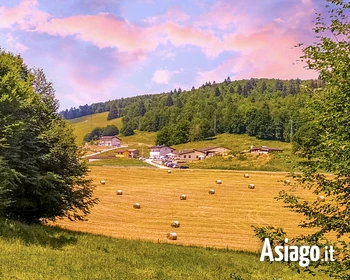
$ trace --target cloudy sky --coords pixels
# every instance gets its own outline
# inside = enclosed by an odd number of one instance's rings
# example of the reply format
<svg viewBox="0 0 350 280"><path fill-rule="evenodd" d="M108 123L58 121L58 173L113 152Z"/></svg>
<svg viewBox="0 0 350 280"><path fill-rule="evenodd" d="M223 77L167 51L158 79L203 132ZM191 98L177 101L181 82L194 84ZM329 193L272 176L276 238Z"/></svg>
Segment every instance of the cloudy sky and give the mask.
<svg viewBox="0 0 350 280"><path fill-rule="evenodd" d="M222 82L228 75L233 80L255 78L305 79L317 77L315 73L304 69L304 65L297 61L301 54L301 49L293 47L299 43L311 43L314 39L312 28L316 10L320 11L326 3L322 0L162 0L0 0L0 46L6 50L21 55L29 66L43 68L49 80L53 82L62 109L73 107L90 103L143 94L167 92L175 88L189 89L193 86L197 87L208 81Z"/></svg>

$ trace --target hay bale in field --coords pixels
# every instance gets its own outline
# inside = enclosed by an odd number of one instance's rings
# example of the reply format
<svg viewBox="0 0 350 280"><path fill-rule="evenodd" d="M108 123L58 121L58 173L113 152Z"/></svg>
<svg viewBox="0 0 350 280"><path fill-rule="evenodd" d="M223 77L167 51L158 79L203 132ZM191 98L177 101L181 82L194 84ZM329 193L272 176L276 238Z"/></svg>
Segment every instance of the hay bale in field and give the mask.
<svg viewBox="0 0 350 280"><path fill-rule="evenodd" d="M291 181L287 179L286 181L285 179L285 185L290 185Z"/></svg>
<svg viewBox="0 0 350 280"><path fill-rule="evenodd" d="M244 178L249 178L249 174L244 174Z"/></svg>
<svg viewBox="0 0 350 280"><path fill-rule="evenodd" d="M222 184L222 181L220 180L216 180L217 185L218 184Z"/></svg>
<svg viewBox="0 0 350 280"><path fill-rule="evenodd" d="M140 209L141 207L139 203L135 203L133 206L134 209Z"/></svg>
<svg viewBox="0 0 350 280"><path fill-rule="evenodd" d="M177 240L177 234L175 232L171 232L167 234L167 238L170 240Z"/></svg>
<svg viewBox="0 0 350 280"><path fill-rule="evenodd" d="M320 202L325 202L325 197L324 196L320 196L316 199Z"/></svg>
<svg viewBox="0 0 350 280"><path fill-rule="evenodd" d="M106 183L105 180L101 180L100 182L101 184L105 184Z"/></svg>
<svg viewBox="0 0 350 280"><path fill-rule="evenodd" d="M88 172L91 172L91 169L87 169Z"/></svg>
<svg viewBox="0 0 350 280"><path fill-rule="evenodd" d="M85 175L80 176L83 178L85 178Z"/></svg>
<svg viewBox="0 0 350 280"><path fill-rule="evenodd" d="M118 190L116 194L118 195L122 195L123 193L123 191L122 190Z"/></svg>
<svg viewBox="0 0 350 280"><path fill-rule="evenodd" d="M170 173L173 171L169 170L166 172Z"/></svg>
<svg viewBox="0 0 350 280"><path fill-rule="evenodd" d="M255 189L255 185L253 184L249 184L248 187L250 189Z"/></svg>
<svg viewBox="0 0 350 280"><path fill-rule="evenodd" d="M209 194L215 194L215 190L214 189L210 189L209 192Z"/></svg>
<svg viewBox="0 0 350 280"><path fill-rule="evenodd" d="M180 227L180 225L179 221L174 221L171 223L171 227L178 228Z"/></svg>
<svg viewBox="0 0 350 280"><path fill-rule="evenodd" d="M186 200L187 198L186 194L183 194L180 196L180 200Z"/></svg>

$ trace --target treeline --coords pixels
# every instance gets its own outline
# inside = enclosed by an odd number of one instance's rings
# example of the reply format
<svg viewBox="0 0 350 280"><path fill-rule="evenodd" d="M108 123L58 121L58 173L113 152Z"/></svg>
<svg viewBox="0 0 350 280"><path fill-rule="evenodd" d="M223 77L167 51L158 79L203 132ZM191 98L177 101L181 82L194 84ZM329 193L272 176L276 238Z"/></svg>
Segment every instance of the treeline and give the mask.
<svg viewBox="0 0 350 280"><path fill-rule="evenodd" d="M123 117L123 130L135 130L155 132L159 131L156 144L176 144L199 140L221 133L232 133L241 134L246 133L261 139L270 139L284 141L290 141L290 137L300 126L303 122L302 108L309 97L308 89L323 87L322 80L310 80L302 81L298 79L285 80L273 79L256 79L252 78L248 80L232 81L228 78L221 83L207 82L197 89L193 88L189 91L183 91L179 88L167 93L139 96L100 103L82 106L61 112L65 118L81 116L83 112L96 113L113 109L113 116ZM93 112L93 108L99 108L97 112Z"/></svg>

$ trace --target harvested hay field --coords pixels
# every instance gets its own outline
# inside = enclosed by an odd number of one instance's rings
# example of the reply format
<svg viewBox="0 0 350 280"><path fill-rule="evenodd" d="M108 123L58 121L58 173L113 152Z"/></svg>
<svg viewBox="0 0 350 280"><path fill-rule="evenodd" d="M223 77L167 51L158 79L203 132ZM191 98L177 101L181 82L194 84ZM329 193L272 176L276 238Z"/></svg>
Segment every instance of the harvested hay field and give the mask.
<svg viewBox="0 0 350 280"><path fill-rule="evenodd" d="M302 232L302 228L296 227L301 219L300 215L291 212L284 208L282 203L274 199L280 190L289 189L284 183L287 173L259 172L250 172L249 179L244 178L244 172L232 171L197 170L174 170L171 177L165 176L164 170L147 168L142 169L102 167L91 167L92 171L88 177L92 178L97 187L95 194L100 199L100 203L94 207L86 222L71 222L67 220L61 220L56 223L64 228L129 239L151 240L155 242L170 242L165 236L171 229L169 221L181 220L181 227L177 229L177 239L174 244L195 245L213 247L227 247L231 249L257 251L261 249L260 241L255 237L251 225L262 226L271 225L284 228L291 237ZM137 201L142 205L141 209L134 211L133 204ZM122 196L116 196L116 186L124 191ZM215 195L208 195L208 189L216 187ZM219 176L224 183L220 186L216 185L216 180ZM178 198L185 192L188 200L183 201ZM247 183L256 185L256 189L247 189ZM108 182L104 185L98 184L102 179ZM306 197L317 199L305 192Z"/></svg>

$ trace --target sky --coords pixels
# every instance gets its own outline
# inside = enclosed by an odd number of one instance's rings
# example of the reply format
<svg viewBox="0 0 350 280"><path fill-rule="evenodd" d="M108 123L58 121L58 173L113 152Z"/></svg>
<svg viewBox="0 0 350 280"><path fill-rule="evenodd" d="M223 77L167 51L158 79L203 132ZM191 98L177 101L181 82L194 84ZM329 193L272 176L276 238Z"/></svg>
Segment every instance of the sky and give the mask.
<svg viewBox="0 0 350 280"><path fill-rule="evenodd" d="M305 69L305 65L298 60L302 54L301 47L294 47L300 43L311 44L316 38L312 30L316 11L321 11L326 2L321 0L142 0L0 0L0 47L23 57L25 63L32 68L43 68L48 81L52 81L61 110L82 105L144 94L161 93L180 88L186 90L200 86L206 82L221 82L229 76L231 80L248 79L252 78L309 79L318 77L315 72Z"/></svg>

